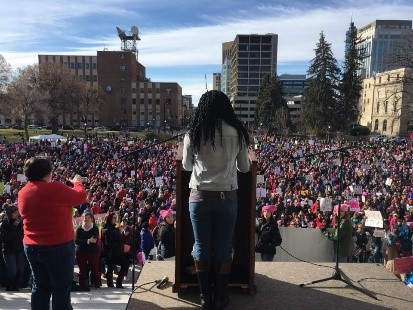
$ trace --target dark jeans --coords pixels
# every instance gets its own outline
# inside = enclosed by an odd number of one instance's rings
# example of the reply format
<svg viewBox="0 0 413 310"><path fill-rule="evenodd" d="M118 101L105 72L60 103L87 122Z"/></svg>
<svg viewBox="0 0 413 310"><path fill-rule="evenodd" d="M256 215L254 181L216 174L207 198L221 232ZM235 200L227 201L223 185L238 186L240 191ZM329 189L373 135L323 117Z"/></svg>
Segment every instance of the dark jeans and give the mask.
<svg viewBox="0 0 413 310"><path fill-rule="evenodd" d="M23 276L24 266L25 268L24 261L24 253L22 252L17 252L19 253L9 254L3 254L4 260L7 268L7 272L8 280L13 282L15 278L18 273L19 278L16 284L20 285L22 274Z"/></svg>
<svg viewBox="0 0 413 310"><path fill-rule="evenodd" d="M52 295L52 309L57 310L72 310L70 294L73 279L74 271L75 245L73 240L64 244L48 246L25 245L25 252L31 267L33 280L32 289L31 304L32 310L42 310L49 309L50 298Z"/></svg>
<svg viewBox="0 0 413 310"><path fill-rule="evenodd" d="M261 253L261 261L265 262L269 262L273 261L273 259L275 255L276 254L271 254Z"/></svg>
<svg viewBox="0 0 413 310"><path fill-rule="evenodd" d="M221 263L227 262L232 260L232 241L238 207L236 201L220 200L214 200L198 202L193 202L189 203L189 211L195 240L193 248L192 255L196 261L209 261L213 255L216 262Z"/></svg>

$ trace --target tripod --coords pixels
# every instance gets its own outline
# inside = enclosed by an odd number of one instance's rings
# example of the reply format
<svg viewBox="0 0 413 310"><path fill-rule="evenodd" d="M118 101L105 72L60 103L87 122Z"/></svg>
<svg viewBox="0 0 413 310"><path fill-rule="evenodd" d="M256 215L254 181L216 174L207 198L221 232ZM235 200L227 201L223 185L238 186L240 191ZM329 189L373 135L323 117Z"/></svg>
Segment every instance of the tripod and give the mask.
<svg viewBox="0 0 413 310"><path fill-rule="evenodd" d="M299 287L303 287L306 285L314 284L331 280L338 280L343 282L354 289L372 298L377 300L377 297L372 293L364 289L353 284L345 274L339 267L339 254L340 242L341 234L340 236L341 218L342 196L343 186L342 177L343 179L344 156L347 152L347 150L355 147L345 147L340 149L334 150L335 152L339 152L340 156L339 182L338 212L337 223L337 247L335 255L335 264L334 271L331 277L329 277L301 284L299 284ZM327 152L333 152L332 150ZM312 155L317 155L316 153Z"/></svg>
<svg viewBox="0 0 413 310"><path fill-rule="evenodd" d="M170 138L157 142L152 143L148 146L138 149L123 155L118 158L120 159L129 157L133 157L134 161L134 169L135 173L134 182L134 193L132 201L133 201L133 208L134 210L133 215L132 238L132 292L134 292L135 286L135 266L136 252L137 254L136 247L136 216L137 208L136 199L138 191L137 184L137 176L138 162L139 154L143 151L151 148L157 145L162 144L168 141L176 139L185 134L179 134Z"/></svg>

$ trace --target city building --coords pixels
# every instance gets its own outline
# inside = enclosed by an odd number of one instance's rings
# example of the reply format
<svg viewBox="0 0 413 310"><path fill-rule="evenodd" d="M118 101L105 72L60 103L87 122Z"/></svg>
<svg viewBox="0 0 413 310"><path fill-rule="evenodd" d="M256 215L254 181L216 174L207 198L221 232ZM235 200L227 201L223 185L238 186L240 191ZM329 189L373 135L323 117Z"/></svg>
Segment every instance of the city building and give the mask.
<svg viewBox="0 0 413 310"><path fill-rule="evenodd" d="M94 109L84 106L79 108L79 111L63 116L59 121L59 125L71 125L75 127L93 126L104 126L122 129L130 127L152 127L161 129L182 127L186 122L185 117L191 114L192 102L185 108L183 104L182 87L176 82L152 82L146 76L146 68L138 60L136 41L140 40L137 27L132 26L130 35L126 35L124 31L117 28L118 34L121 41L121 51L97 51L97 56L49 55L38 55L39 64L46 62L59 63L63 66L70 68L72 74L77 76L90 86L96 87L104 93L104 98L99 103L98 107Z"/></svg>
<svg viewBox="0 0 413 310"><path fill-rule="evenodd" d="M362 68L360 74L363 78L375 77L375 74L383 72L389 69L386 65L386 60L388 57L394 44L401 41L404 35L413 34L412 27L412 20L376 20L363 27L358 29L357 35L362 41L359 46L365 49L367 57L364 59Z"/></svg>
<svg viewBox="0 0 413 310"><path fill-rule="evenodd" d="M226 42L222 43L222 59L221 80L221 91L228 95L229 95L230 82L231 74L230 68L231 62L231 48L233 43L231 40L230 42Z"/></svg>
<svg viewBox="0 0 413 310"><path fill-rule="evenodd" d="M307 88L309 84L308 80L305 74L283 74L277 77L282 85L284 92L284 97L287 102L288 107L290 112L290 117L292 124L297 126L300 122L303 109L305 104L305 100L304 93Z"/></svg>
<svg viewBox="0 0 413 310"><path fill-rule="evenodd" d="M363 92L359 103L361 115L360 124L369 128L373 132L385 135L406 135L413 132L413 69L402 68L377 74L373 77L369 78L363 80Z"/></svg>
<svg viewBox="0 0 413 310"><path fill-rule="evenodd" d="M221 88L221 73L213 73L213 90L219 90L220 92Z"/></svg>
<svg viewBox="0 0 413 310"><path fill-rule="evenodd" d="M254 122L257 96L262 80L268 74L276 76L278 38L277 34L270 33L264 35L254 34L246 35L238 34L235 38L231 45L230 54L231 58L230 67L230 78L229 89L227 93L231 101L233 107L240 120L247 124ZM223 56L224 50L229 45L229 41L225 46L223 44Z"/></svg>

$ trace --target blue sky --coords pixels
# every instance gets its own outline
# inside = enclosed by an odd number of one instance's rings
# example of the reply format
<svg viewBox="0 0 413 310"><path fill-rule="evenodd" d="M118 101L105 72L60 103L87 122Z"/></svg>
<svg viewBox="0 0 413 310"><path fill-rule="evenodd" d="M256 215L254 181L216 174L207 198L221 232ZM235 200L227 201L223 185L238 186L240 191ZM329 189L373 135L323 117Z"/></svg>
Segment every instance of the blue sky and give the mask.
<svg viewBox="0 0 413 310"><path fill-rule="evenodd" d="M345 35L352 17L356 27L362 27L377 19L404 19L411 20L413 16L413 0L384 1L380 0L347 1L301 0L276 1L226 0L217 1L189 0L170 1L162 0L73 0L68 1L54 0L20 0L16 1L0 0L0 52L14 68L36 63L38 54L55 54L96 55L97 50L120 50L121 43L117 35L116 26L128 32L133 24L139 28L141 40L138 44L139 52L138 60L147 67L147 77L159 82L175 81L183 87L183 94L192 94L195 106L200 96L205 90L205 73L209 84L212 89L212 72L220 72L221 54L221 43L235 39L236 34L264 33L275 33L279 35L278 56L278 74L289 73L306 73L310 61L314 56L314 49L319 37L320 32L324 31L327 41L332 44L334 55L339 61L343 60Z"/></svg>

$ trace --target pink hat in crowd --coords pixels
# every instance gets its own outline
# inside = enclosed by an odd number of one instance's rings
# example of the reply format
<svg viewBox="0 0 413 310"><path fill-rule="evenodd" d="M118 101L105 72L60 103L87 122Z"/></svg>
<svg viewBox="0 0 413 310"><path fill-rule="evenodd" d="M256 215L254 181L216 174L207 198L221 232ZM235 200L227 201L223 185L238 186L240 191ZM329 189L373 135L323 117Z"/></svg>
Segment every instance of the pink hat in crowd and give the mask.
<svg viewBox="0 0 413 310"><path fill-rule="evenodd" d="M340 210L341 212L345 212L349 211L350 207L348 204L343 203L343 204L340 205ZM334 212L337 213L339 208L339 205L335 205L334 208Z"/></svg>
<svg viewBox="0 0 413 310"><path fill-rule="evenodd" d="M173 214L171 209L170 208L166 210L161 210L160 213L162 217L162 219L165 219L168 215L172 215Z"/></svg>
<svg viewBox="0 0 413 310"><path fill-rule="evenodd" d="M262 209L262 211L267 211L273 213L275 210L276 212L277 206L275 205L265 205Z"/></svg>

